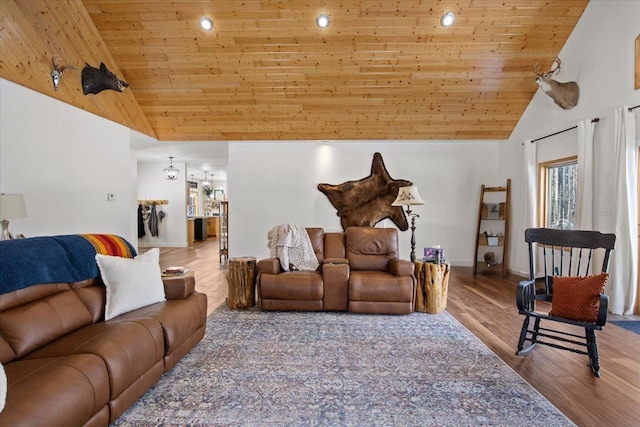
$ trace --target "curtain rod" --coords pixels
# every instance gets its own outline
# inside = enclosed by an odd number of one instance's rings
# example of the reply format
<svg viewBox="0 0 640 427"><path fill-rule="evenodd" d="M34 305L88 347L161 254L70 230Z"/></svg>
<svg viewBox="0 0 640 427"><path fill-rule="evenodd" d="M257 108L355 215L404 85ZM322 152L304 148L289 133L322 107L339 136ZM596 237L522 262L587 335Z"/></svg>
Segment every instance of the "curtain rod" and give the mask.
<svg viewBox="0 0 640 427"><path fill-rule="evenodd" d="M630 112L634 110L635 109L640 107L640 105L637 105L633 107L629 107L628 110Z"/></svg>
<svg viewBox="0 0 640 427"><path fill-rule="evenodd" d="M538 141L544 139L566 132L570 130L577 129L578 125L571 127L554 133L532 140L531 143L537 142ZM594 123L600 122L598 121L601 120L597 117L593 119L592 118L591 122Z"/></svg>

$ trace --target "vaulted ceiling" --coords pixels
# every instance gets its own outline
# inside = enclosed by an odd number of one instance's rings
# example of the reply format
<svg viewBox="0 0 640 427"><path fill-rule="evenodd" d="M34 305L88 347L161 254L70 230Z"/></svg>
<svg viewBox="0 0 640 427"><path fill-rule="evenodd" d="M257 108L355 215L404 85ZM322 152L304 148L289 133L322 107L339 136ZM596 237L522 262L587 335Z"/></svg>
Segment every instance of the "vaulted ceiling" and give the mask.
<svg viewBox="0 0 640 427"><path fill-rule="evenodd" d="M531 69L535 61L547 67L560 52L589 0L350 0L334 1L258 0L172 1L112 0L0 0L0 76L165 141L230 140L507 139L537 89ZM106 91L96 95L82 95L80 72L85 63L98 66L101 62L130 85L124 92ZM76 67L64 71L60 88L54 92L50 77L52 57L58 64ZM439 18L449 10L457 14L454 26L443 28ZM205 14L214 20L214 29L208 33L199 28L199 18ZM330 16L329 28L319 29L315 21L319 12Z"/></svg>

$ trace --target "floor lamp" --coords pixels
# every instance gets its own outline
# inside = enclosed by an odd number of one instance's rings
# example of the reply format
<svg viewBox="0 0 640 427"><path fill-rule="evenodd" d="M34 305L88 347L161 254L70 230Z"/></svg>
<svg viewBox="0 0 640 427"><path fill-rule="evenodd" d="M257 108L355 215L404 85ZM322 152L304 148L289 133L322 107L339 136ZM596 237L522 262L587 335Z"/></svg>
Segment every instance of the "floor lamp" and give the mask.
<svg viewBox="0 0 640 427"><path fill-rule="evenodd" d="M412 212L410 207L413 205L422 205L426 203L420 197L417 186L407 186L403 187L400 187L398 194L391 206L406 206L407 217L411 219L411 251L410 258L412 262L416 260L415 249L415 219L420 216Z"/></svg>

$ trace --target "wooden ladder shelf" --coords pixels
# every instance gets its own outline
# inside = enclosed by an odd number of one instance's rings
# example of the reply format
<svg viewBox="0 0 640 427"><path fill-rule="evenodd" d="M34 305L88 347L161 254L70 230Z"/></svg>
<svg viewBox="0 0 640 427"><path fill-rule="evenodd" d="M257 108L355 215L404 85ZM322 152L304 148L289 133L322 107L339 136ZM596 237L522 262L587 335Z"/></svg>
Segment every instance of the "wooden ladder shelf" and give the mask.
<svg viewBox="0 0 640 427"><path fill-rule="evenodd" d="M484 271L501 267L501 275L505 276L507 272L509 249L509 240L511 193L511 180L507 179L506 187L487 187L481 184L480 200L478 214L473 268L474 274L478 273L480 264L486 267Z"/></svg>

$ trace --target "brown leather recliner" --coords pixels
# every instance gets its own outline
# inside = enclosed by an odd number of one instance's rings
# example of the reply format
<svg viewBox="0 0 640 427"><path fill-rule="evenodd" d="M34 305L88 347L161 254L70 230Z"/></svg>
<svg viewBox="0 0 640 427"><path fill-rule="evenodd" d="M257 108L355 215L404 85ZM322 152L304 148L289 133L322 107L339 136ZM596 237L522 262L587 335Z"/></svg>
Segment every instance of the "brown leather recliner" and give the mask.
<svg viewBox="0 0 640 427"><path fill-rule="evenodd" d="M257 290L259 307L263 310L276 311L346 311L366 313L404 314L413 312L414 303L415 281L413 270L413 263L398 259L398 235L396 229L361 227L351 227L345 233L339 232L325 233L322 228L306 228L320 266L316 271L283 271L277 258L268 258L258 262Z"/></svg>
<svg viewBox="0 0 640 427"><path fill-rule="evenodd" d="M324 310L347 311L347 293L348 267L344 251L344 233L325 233L322 228L307 228L313 249L320 265L316 271L283 271L277 258L269 258L259 261L257 266L258 270L257 285L259 307L263 310L274 311L320 311Z"/></svg>
<svg viewBox="0 0 640 427"><path fill-rule="evenodd" d="M398 259L398 233L396 229L389 228L351 227L345 231L346 257L349 262L350 271L349 284L349 311L361 313L406 314L413 312L416 281L414 275L414 265L409 261Z"/></svg>

